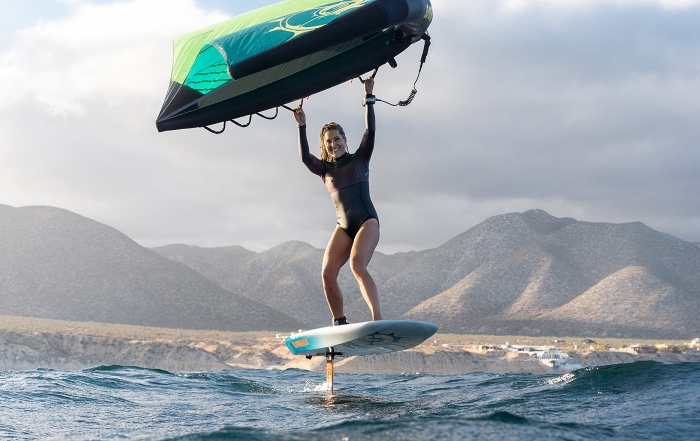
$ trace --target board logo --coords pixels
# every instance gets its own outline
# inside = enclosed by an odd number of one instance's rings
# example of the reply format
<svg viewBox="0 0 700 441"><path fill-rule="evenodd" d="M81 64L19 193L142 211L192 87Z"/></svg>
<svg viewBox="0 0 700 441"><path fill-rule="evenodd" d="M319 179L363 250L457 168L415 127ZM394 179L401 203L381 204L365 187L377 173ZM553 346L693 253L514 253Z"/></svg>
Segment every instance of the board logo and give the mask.
<svg viewBox="0 0 700 441"><path fill-rule="evenodd" d="M301 347L308 346L309 344L308 340L305 338L303 338L303 339L295 341L292 342L295 348L299 348Z"/></svg>

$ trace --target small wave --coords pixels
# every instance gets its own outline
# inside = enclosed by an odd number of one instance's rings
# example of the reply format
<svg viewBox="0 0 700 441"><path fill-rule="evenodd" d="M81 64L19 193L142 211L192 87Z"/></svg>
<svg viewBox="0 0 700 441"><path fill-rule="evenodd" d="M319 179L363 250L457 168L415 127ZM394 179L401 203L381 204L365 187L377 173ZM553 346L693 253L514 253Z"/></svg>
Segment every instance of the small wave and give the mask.
<svg viewBox="0 0 700 441"><path fill-rule="evenodd" d="M167 439L171 441L206 441L214 439L268 441L348 441L352 440L383 441L388 439L417 440L421 439L446 441L470 439L495 439L507 441L519 441L523 439L559 439L580 440L603 439L629 439L622 434L606 428L588 427L577 425L560 425L536 422L505 412L498 412L482 418L436 418L390 421L370 421L364 420L348 421L335 425L306 431L294 432L242 427L228 427L213 432L194 434Z"/></svg>
<svg viewBox="0 0 700 441"><path fill-rule="evenodd" d="M686 382L689 374L695 374L696 378L700 377L700 363L679 363L669 364L648 360L630 363L582 368L560 377L548 380L550 384L564 383L569 393L576 393L585 390L595 390L599 392L617 393L622 391L639 390L648 390L656 388L663 384L674 381L677 377Z"/></svg>
<svg viewBox="0 0 700 441"><path fill-rule="evenodd" d="M147 368L136 366L108 365L102 365L84 369L80 372L125 372L129 373L138 372L149 372L166 375L176 375L168 371L160 369Z"/></svg>
<svg viewBox="0 0 700 441"><path fill-rule="evenodd" d="M258 380L246 378L239 374L240 371L216 371L214 372L186 373L175 374L176 376L187 381L197 381L218 389L225 387L228 393L239 393L269 395L275 395L280 393L276 388L264 384Z"/></svg>
<svg viewBox="0 0 700 441"><path fill-rule="evenodd" d="M215 431L185 435L172 438L166 438L162 441L197 441L220 440L227 440L234 441L238 440L253 441L309 441L310 439L308 435L302 432L297 433L278 431L267 429L244 427L226 427Z"/></svg>
<svg viewBox="0 0 700 441"><path fill-rule="evenodd" d="M495 421L507 423L526 424L530 422L527 418L504 411L499 411L490 414L482 418L478 418L488 421Z"/></svg>

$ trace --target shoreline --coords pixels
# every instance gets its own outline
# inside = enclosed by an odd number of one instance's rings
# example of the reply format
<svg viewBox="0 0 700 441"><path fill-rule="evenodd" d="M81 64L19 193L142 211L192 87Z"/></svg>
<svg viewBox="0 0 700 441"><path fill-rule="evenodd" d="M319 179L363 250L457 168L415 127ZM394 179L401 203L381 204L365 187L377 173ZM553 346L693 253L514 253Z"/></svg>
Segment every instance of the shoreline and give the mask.
<svg viewBox="0 0 700 441"><path fill-rule="evenodd" d="M198 331L75 322L0 316L0 371L46 369L77 370L106 365L136 366L173 372L237 369L299 369L324 373L326 360L322 357L315 357L309 360L302 356L292 356L281 338L277 338L273 332L242 332ZM663 362L700 362L700 355L689 355L664 351L651 354L641 354L585 349L572 350L570 342L582 340L577 338L556 339L546 337L439 334L411 350L393 353L359 357L337 358L334 367L338 374L390 374L413 373L456 375L476 372L497 373L563 374L569 372L574 368L629 363L642 360L653 360ZM550 361L533 358L528 353L500 350L476 350L475 345L483 343L502 344L506 341L535 345L551 344L569 355L568 365L553 366ZM638 340L624 339L630 343Z"/></svg>

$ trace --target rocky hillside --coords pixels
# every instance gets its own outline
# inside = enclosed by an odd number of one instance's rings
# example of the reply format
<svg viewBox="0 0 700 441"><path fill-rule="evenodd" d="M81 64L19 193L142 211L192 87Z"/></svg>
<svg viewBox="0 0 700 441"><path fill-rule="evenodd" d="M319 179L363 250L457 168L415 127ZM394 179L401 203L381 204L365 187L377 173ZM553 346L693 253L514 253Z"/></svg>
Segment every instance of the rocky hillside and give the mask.
<svg viewBox="0 0 700 441"><path fill-rule="evenodd" d="M250 299L284 311L311 327L328 326L331 320L330 314L323 291L320 274L324 251L302 242L291 241L258 254L240 247L205 248L183 245L170 245L153 249L160 254L188 266L231 292L237 292ZM389 256L376 252L370 266L375 279L380 285L417 260L420 253L400 253ZM354 308L354 318L356 322L371 319L356 282L346 265L340 275L339 282L347 299L351 304L360 302Z"/></svg>
<svg viewBox="0 0 700 441"><path fill-rule="evenodd" d="M700 310L700 250L692 244L653 230L640 223L618 224L578 222L573 219L557 219L538 209L528 212L496 216L473 228L432 252L438 260L442 255L441 249L464 250L450 255L459 260L453 266L450 286L403 314L405 318L431 319L455 331L536 333L589 335L686 336L700 333L700 323L695 312ZM417 280L431 272L419 265L409 270ZM472 255L468 250L483 248L481 256ZM402 287L407 290L411 285L408 280ZM505 242L493 243L501 237Z"/></svg>
<svg viewBox="0 0 700 441"><path fill-rule="evenodd" d="M379 287L385 317L434 321L446 332L618 336L686 338L700 333L700 322L695 311L700 310L700 247L656 231L640 223L617 224L580 222L569 218L554 218L540 209L492 217L435 249L390 255L376 254L369 266ZM319 277L323 251L299 242L289 242L262 253L237 251L226 261L220 257L227 249L205 249L181 245L158 248L156 252L192 267L224 288L283 311L311 326L323 326L330 320ZM346 315L355 322L369 319L369 314L352 277L346 269L339 280L346 297Z"/></svg>
<svg viewBox="0 0 700 441"><path fill-rule="evenodd" d="M389 255L376 253L369 267L379 288L384 318L426 320L440 324L442 332L502 334L608 336L644 338L693 338L700 335L700 246L654 230L640 223L616 224L583 222L568 218L555 218L540 210L494 216L435 249ZM174 244L149 251L116 230L67 211L48 207L0 208L0 314L180 328L232 330L288 330L329 325L330 317L319 276L324 251L301 242L288 242L259 254L239 247L204 248ZM353 323L370 319L369 312L347 267L339 277L346 299L346 314Z"/></svg>
<svg viewBox="0 0 700 441"><path fill-rule="evenodd" d="M0 204L0 314L73 320L197 329L246 330L296 330L301 325L286 314L222 288L185 265L175 262L139 245L115 229L64 210L48 207L31 207L15 208Z"/></svg>

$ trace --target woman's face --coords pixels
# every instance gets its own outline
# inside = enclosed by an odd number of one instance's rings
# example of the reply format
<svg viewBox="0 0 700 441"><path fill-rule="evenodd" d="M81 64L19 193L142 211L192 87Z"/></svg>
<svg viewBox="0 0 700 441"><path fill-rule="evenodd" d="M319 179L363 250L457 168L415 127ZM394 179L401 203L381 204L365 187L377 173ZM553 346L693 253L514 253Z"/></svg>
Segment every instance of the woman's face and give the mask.
<svg viewBox="0 0 700 441"><path fill-rule="evenodd" d="M324 135L324 145L328 154L332 157L337 158L341 157L346 151L346 138L340 134L339 130L334 129L327 131Z"/></svg>

